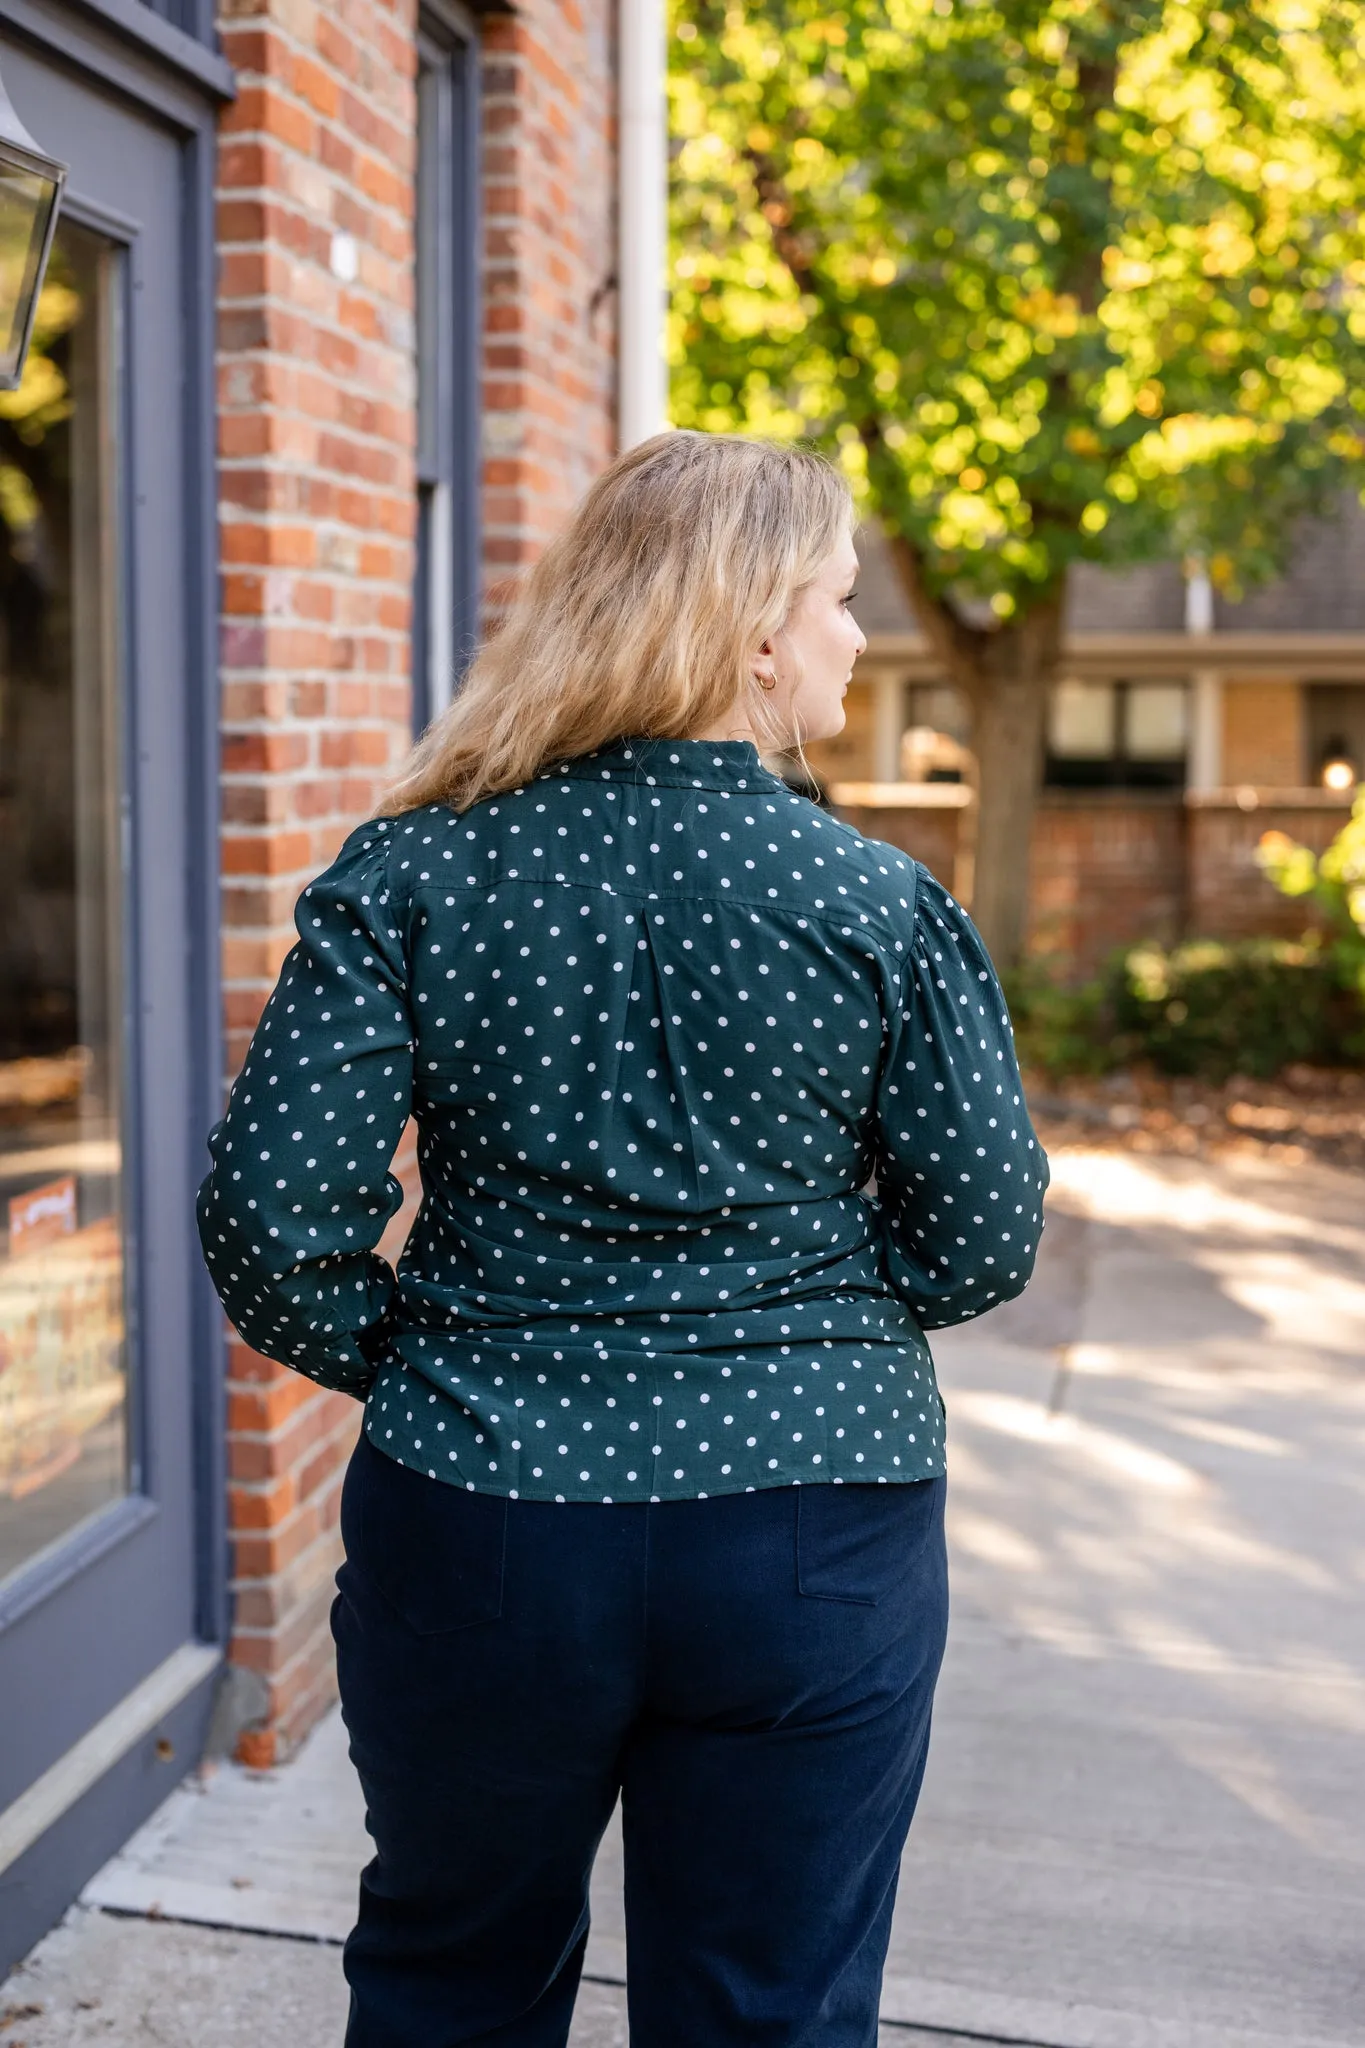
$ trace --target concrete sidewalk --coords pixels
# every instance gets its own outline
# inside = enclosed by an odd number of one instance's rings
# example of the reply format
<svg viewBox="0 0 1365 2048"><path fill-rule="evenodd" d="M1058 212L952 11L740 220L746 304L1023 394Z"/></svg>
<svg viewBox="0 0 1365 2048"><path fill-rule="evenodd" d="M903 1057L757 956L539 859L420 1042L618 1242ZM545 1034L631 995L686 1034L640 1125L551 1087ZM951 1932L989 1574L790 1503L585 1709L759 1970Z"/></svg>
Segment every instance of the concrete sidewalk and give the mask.
<svg viewBox="0 0 1365 2048"><path fill-rule="evenodd" d="M80 1908L0 1994L0 2035L7 2048L278 2048L340 2048L346 2017L346 1997L337 1948L180 1923L117 1918L92 1908ZM569 2048L628 2048L624 1988L588 1981L580 1991ZM881 2048L1006 2048L1006 2044L891 2025L881 2029Z"/></svg>
<svg viewBox="0 0 1365 2048"><path fill-rule="evenodd" d="M984 1324L935 1339L950 1411L955 1613L926 1791L904 1867L883 2003L884 2047L959 2039L1102 2048L1359 2048L1365 2034L1365 1658L1365 1184L1331 1169L1069 1152L1057 1158L1044 1255L1033 1290ZM3 2048L174 2047L336 2048L346 2009L335 1944L347 1928L364 1841L358 1796L334 1718L288 1768L261 1776L224 1768L203 1791L184 1788L89 1888L86 1905L0 1990L0 2007L45 2007L10 2023ZM573 2048L625 2043L619 1853L611 1836L598 1863L593 1940Z"/></svg>

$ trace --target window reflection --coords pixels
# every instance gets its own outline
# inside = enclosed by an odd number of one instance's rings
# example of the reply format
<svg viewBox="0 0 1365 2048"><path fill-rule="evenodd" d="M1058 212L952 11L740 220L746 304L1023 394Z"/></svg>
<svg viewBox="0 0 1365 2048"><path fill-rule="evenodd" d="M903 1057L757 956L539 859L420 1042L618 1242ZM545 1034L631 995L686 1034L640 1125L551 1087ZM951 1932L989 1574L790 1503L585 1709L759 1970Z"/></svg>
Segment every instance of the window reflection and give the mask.
<svg viewBox="0 0 1365 2048"><path fill-rule="evenodd" d="M114 530L114 252L97 237L66 221L57 231L23 384L0 398L0 870L6 878L0 896L0 1579L127 1490L128 1447L120 1124L121 1035L116 667L110 555Z"/></svg>

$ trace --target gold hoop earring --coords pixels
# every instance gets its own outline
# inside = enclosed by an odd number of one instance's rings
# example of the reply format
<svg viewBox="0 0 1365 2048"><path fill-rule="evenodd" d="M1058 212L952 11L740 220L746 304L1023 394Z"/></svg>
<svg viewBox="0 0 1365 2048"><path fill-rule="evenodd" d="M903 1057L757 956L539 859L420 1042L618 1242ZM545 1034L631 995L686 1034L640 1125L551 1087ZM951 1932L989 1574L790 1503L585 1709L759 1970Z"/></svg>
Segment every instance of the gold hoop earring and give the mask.
<svg viewBox="0 0 1365 2048"><path fill-rule="evenodd" d="M766 679L761 673L754 671L754 679L760 688L767 692L775 690L777 682L775 674Z"/></svg>

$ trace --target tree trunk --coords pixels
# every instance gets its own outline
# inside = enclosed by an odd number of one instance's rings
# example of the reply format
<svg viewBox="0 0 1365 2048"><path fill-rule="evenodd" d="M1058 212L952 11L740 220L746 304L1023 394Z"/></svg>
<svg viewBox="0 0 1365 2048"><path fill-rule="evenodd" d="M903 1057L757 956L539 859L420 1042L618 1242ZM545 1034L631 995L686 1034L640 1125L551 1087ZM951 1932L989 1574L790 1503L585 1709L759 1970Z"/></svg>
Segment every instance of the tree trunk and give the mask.
<svg viewBox="0 0 1365 2048"><path fill-rule="evenodd" d="M1063 575L1019 618L986 629L963 620L948 601L928 589L918 551L899 534L887 535L905 593L948 678L963 693L970 710L976 770L973 805L963 814L964 841L953 885L972 915L997 965L1011 967L1022 957L1027 933L1031 833L1041 778L1048 695L1060 669L1066 583Z"/></svg>
<svg viewBox="0 0 1365 2048"><path fill-rule="evenodd" d="M972 708L972 746L976 759L974 802L962 818L969 846L968 907L997 966L1015 966L1023 954L1028 927L1031 834L1040 783L1048 693L1056 675L1056 661L1035 666L1027 647L999 645L998 653L1023 657L999 674L993 659L986 673L953 678L968 695ZM1022 638L1017 627L1005 626L997 637L1001 644Z"/></svg>

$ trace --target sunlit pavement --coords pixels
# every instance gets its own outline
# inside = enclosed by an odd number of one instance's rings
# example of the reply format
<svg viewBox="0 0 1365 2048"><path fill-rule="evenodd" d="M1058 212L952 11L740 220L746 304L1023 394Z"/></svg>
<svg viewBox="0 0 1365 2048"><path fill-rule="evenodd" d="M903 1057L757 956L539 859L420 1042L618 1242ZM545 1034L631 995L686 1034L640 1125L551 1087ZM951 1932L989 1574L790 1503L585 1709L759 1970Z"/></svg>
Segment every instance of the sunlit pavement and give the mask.
<svg viewBox="0 0 1365 2048"><path fill-rule="evenodd" d="M905 1865L883 2001L883 2048L950 2048L958 2038L1088 2048L1362 2048L1365 2025L1365 1180L1326 1168L1073 1152L1057 1156L1041 1272L1028 1295L982 1324L934 1340L949 1404L955 1613L926 1790ZM2 2036L31 2048L130 2048L152 2039L168 2048L337 2048L346 2004L337 1959L364 1850L358 1798L334 1720L290 1767L261 1777L223 1770L204 1792L182 1791L90 1889L86 1906L0 1992L0 2007L42 2004ZM623 1945L614 1836L599 1861L589 1971L571 2048L625 2048Z"/></svg>
<svg viewBox="0 0 1365 2048"><path fill-rule="evenodd" d="M982 1325L937 1341L949 1408L955 1619L926 1794L904 1871L884 2012L1076 2048L1365 2043L1365 1181L1326 1169L1248 1162L1218 1167L1120 1154L1070 1153L1056 1159L1046 1254L1035 1290Z"/></svg>

